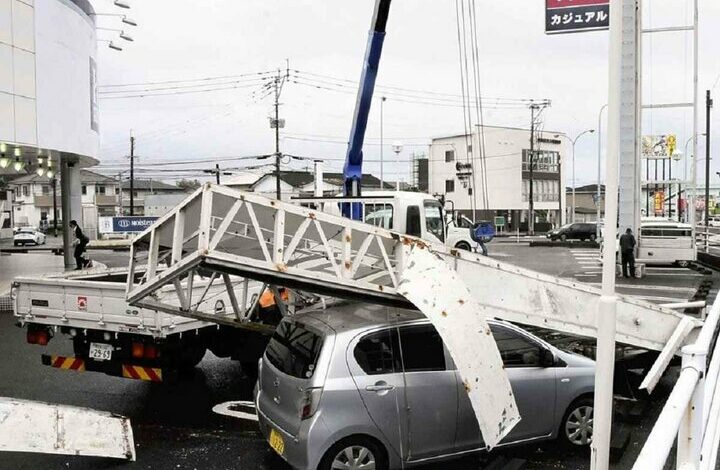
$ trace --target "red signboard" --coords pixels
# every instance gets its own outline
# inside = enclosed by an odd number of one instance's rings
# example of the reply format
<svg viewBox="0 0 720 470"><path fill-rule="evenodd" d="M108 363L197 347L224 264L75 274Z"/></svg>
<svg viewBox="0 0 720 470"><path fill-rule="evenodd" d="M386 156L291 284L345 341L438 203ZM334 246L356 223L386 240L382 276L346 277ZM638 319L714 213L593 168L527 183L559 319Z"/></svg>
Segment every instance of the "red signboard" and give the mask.
<svg viewBox="0 0 720 470"><path fill-rule="evenodd" d="M605 5L609 4L609 0L546 0L546 6L548 9L555 8L560 8L575 7L593 5Z"/></svg>
<svg viewBox="0 0 720 470"><path fill-rule="evenodd" d="M609 28L609 0L546 0L546 15L545 28L547 34L563 33L607 29Z"/></svg>

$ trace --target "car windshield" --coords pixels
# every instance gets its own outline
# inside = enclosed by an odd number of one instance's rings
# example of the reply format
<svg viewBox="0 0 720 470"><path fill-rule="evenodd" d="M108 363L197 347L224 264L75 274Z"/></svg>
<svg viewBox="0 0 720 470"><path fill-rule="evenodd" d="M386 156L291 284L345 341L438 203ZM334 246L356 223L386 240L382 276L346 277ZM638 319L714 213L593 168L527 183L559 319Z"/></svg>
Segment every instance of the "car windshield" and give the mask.
<svg viewBox="0 0 720 470"><path fill-rule="evenodd" d="M21 228L18 233L25 233L34 234L35 232L35 230L34 229L26 228Z"/></svg>
<svg viewBox="0 0 720 470"><path fill-rule="evenodd" d="M323 344L323 338L300 323L292 321L282 321L278 327L272 337L266 349L266 356L269 362L283 373L298 378L311 378L314 372L316 362Z"/></svg>

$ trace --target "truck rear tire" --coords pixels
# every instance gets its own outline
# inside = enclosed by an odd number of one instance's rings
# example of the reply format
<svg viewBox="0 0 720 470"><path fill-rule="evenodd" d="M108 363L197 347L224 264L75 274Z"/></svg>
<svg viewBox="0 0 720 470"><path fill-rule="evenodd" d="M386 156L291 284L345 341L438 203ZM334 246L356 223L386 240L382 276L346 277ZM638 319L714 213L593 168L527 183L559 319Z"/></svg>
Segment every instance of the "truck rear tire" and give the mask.
<svg viewBox="0 0 720 470"><path fill-rule="evenodd" d="M206 353L206 347L197 346L186 349L182 352L178 362L179 362L178 367L182 370L186 370L195 368L202 360Z"/></svg>

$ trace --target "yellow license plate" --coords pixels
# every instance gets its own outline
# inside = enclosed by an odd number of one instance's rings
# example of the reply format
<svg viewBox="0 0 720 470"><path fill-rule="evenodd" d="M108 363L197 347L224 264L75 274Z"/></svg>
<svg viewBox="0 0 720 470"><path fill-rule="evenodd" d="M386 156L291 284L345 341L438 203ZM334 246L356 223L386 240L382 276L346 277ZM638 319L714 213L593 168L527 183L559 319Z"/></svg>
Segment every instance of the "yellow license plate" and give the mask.
<svg viewBox="0 0 720 470"><path fill-rule="evenodd" d="M271 430L269 438L269 443L272 449L276 451L281 457L284 453L284 442L282 436L276 430L272 429Z"/></svg>

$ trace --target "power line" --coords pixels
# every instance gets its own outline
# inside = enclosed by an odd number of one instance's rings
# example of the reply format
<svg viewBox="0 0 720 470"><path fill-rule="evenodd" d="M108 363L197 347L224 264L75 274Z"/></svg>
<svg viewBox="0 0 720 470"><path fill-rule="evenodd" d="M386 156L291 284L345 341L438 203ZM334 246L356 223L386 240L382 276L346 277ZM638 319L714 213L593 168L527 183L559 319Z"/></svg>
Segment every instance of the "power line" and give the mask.
<svg viewBox="0 0 720 470"><path fill-rule="evenodd" d="M383 85L379 85L375 88L379 90L394 90L418 94L435 95L448 97L452 98L461 99L462 95L425 90L414 89L402 87ZM312 76L325 79L338 81L352 84L357 88L358 82L350 79L340 78L322 74L298 70L293 71L299 74ZM532 99L518 98L499 98L483 97L484 100L495 100L527 104Z"/></svg>
<svg viewBox="0 0 720 470"><path fill-rule="evenodd" d="M176 83L195 82L218 80L234 78L239 78L258 75L262 76L275 73L274 69L269 71L255 72L231 75L204 77L195 79L179 79L160 81L154 81L133 83L117 84L104 84L98 85L98 88L123 87L143 86L160 85Z"/></svg>
<svg viewBox="0 0 720 470"><path fill-rule="evenodd" d="M195 90L175 91L159 93L151 93L129 94L121 96L99 96L99 99L107 100L112 99L142 98L161 96L192 94L211 92L231 90L232 89L239 89L257 87L260 83L252 84L229 86L225 86L218 88Z"/></svg>
<svg viewBox="0 0 720 470"><path fill-rule="evenodd" d="M115 90L99 91L98 96L115 96L119 94L126 94L148 92L154 92L172 90L185 90L197 88L221 86L237 84L245 84L250 83L257 84L261 84L265 82L266 78L252 78L248 79L243 79L230 81L210 83L212 84L203 83L188 85L178 85L150 88L126 90Z"/></svg>

